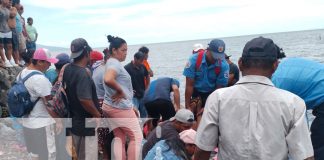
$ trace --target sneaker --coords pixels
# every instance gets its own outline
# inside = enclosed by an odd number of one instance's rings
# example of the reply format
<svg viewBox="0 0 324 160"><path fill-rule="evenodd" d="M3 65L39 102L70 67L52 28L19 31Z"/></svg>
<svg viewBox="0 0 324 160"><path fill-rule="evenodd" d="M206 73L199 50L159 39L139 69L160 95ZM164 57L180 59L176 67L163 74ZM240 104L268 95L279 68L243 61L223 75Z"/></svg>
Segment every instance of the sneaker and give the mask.
<svg viewBox="0 0 324 160"><path fill-rule="evenodd" d="M13 67L13 66L7 59L5 62L5 67Z"/></svg>
<svg viewBox="0 0 324 160"><path fill-rule="evenodd" d="M13 59L13 57L10 61L11 65L16 67L17 66L19 65L15 63Z"/></svg>

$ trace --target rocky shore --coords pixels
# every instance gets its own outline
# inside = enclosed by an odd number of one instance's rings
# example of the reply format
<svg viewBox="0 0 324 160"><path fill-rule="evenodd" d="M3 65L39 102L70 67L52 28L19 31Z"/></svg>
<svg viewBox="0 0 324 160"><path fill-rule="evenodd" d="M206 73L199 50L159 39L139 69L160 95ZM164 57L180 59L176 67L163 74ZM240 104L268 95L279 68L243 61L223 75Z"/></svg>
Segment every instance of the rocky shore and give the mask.
<svg viewBox="0 0 324 160"><path fill-rule="evenodd" d="M21 141L17 140L24 137L21 135L19 135L14 126L13 120L10 118L8 118L9 114L7 104L7 91L11 88L11 84L15 81L15 79L18 74L22 69L21 67L13 67L11 68L0 68L0 115L1 119L0 120L0 159L3 160L27 160L29 159L27 155L28 155L26 149L22 144L23 144L21 139L19 140Z"/></svg>

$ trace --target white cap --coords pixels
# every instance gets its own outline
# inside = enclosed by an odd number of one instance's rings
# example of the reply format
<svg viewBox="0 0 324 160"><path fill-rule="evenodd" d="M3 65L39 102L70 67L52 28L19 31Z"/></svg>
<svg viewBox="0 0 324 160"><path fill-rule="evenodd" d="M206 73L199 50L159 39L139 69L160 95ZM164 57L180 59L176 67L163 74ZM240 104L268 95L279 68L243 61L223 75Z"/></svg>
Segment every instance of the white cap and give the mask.
<svg viewBox="0 0 324 160"><path fill-rule="evenodd" d="M194 44L193 47L193 51L196 52L201 49L204 49L202 44L198 43L196 44Z"/></svg>

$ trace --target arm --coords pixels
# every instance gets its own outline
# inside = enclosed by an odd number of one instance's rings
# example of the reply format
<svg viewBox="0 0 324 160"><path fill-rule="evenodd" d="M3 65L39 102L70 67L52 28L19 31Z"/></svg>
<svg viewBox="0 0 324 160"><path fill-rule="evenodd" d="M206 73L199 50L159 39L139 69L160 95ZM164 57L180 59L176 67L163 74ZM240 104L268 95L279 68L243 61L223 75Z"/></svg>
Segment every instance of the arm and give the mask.
<svg viewBox="0 0 324 160"><path fill-rule="evenodd" d="M145 91L148 87L150 83L150 76L149 75L145 77L146 81L147 85L146 83L145 89Z"/></svg>
<svg viewBox="0 0 324 160"><path fill-rule="evenodd" d="M185 107L188 108L189 108L191 96L192 96L194 88L194 81L195 83L194 79L186 77L186 81L185 94Z"/></svg>
<svg viewBox="0 0 324 160"><path fill-rule="evenodd" d="M202 150L198 147L197 146L194 154L194 160L209 160L211 152L210 151L206 151Z"/></svg>
<svg viewBox="0 0 324 160"><path fill-rule="evenodd" d="M305 117L306 110L306 106L303 100L298 97L296 97L292 103L294 106L292 113L293 119L290 123L292 124L290 128L287 130L289 131L286 136L286 142L288 147L288 151L292 159L312 159L314 154L312 143L310 137L310 133L307 125L307 121Z"/></svg>
<svg viewBox="0 0 324 160"><path fill-rule="evenodd" d="M36 30L35 42L37 41L38 35L37 31Z"/></svg>
<svg viewBox="0 0 324 160"><path fill-rule="evenodd" d="M120 86L115 79L117 76L117 72L113 69L107 69L106 73L105 71L104 79L104 83L108 86L116 91L116 95L114 95L113 99L117 101L119 101L126 96L124 95L123 91Z"/></svg>
<svg viewBox="0 0 324 160"><path fill-rule="evenodd" d="M180 108L180 94L178 86L174 84L173 86L172 84L172 87L174 95L175 111L178 111Z"/></svg>
<svg viewBox="0 0 324 160"><path fill-rule="evenodd" d="M95 105L92 100L88 99L81 99L79 98L81 104L86 111L90 113L93 117L98 118L102 117L101 116L98 110L95 106Z"/></svg>
<svg viewBox="0 0 324 160"><path fill-rule="evenodd" d="M148 70L150 77L153 77L154 75L153 71L150 69Z"/></svg>

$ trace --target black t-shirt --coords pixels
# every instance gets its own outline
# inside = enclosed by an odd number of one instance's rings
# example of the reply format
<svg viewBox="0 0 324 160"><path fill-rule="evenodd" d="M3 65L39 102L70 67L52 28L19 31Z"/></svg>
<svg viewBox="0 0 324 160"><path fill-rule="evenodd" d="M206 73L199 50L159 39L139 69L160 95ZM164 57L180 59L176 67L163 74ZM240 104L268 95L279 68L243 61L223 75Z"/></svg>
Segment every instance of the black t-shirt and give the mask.
<svg viewBox="0 0 324 160"><path fill-rule="evenodd" d="M157 128L156 128L149 134L147 138L147 142L143 145L142 154L142 155L144 158L147 154L153 147L158 141L163 140L176 138L180 138L179 134L175 127L173 125L171 121L166 121L159 125L161 128L161 137L159 138L157 138L157 132L156 134Z"/></svg>
<svg viewBox="0 0 324 160"><path fill-rule="evenodd" d="M148 76L148 72L144 65L136 66L131 62L125 66L126 71L130 74L133 88L134 91L135 89L134 97L139 98L143 98L145 90L145 85L144 78Z"/></svg>
<svg viewBox="0 0 324 160"><path fill-rule="evenodd" d="M81 104L79 99L92 99L97 108L99 108L98 99L96 94L95 85L91 77L90 72L87 72L86 68L81 67L76 65L72 63L65 68L63 77L63 81L66 85L66 91L69 103L69 107L72 120L72 125L71 132L78 136L94 136L95 131L93 128L85 129L85 118L92 118L92 115L85 110Z"/></svg>

